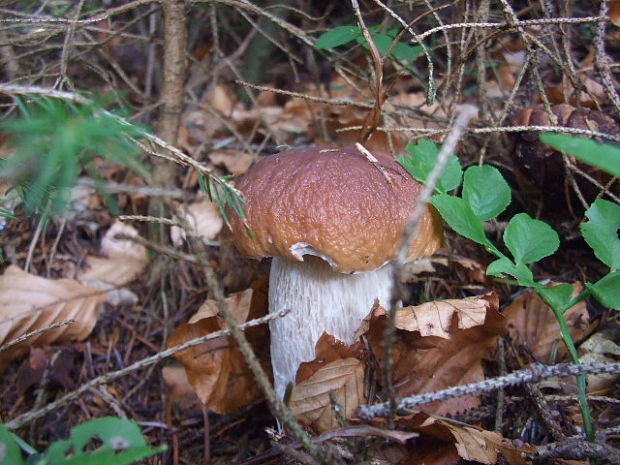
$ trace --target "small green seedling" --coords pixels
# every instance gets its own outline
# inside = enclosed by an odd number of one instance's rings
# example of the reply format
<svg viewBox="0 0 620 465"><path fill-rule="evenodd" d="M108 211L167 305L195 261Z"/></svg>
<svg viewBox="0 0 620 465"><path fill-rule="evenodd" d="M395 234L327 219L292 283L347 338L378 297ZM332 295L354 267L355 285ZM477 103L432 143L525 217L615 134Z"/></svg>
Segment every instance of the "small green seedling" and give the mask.
<svg viewBox="0 0 620 465"><path fill-rule="evenodd" d="M573 287L569 284L561 284L550 288L535 280L530 265L556 252L560 244L558 234L546 223L535 219L524 213L519 213L510 219L503 235L503 242L510 255L503 254L486 235L484 222L494 219L505 210L511 201L511 189L501 174L495 167L487 165L469 167L465 172L460 196L447 193L460 185L460 165L455 157L450 159L440 178L430 202L452 229L461 235L481 245L497 259L488 265L487 275L499 277L511 277L521 286L533 288L551 309L560 326L561 336L574 363L579 363L579 358L564 315L567 310L580 301L591 295L605 306L620 310L620 240L617 232L620 227L620 205L598 198L585 213L589 221L580 225L583 237L593 250L596 257L610 268L609 273L595 283L586 283L586 288L579 296L573 297ZM435 144L423 139L416 145L408 144L409 157L400 157L396 160L416 179L423 182L434 166L439 150ZM587 437L592 440L594 436L592 422L586 399L586 381L584 376L578 377L579 401ZM583 148L577 143L579 152Z"/></svg>
<svg viewBox="0 0 620 465"><path fill-rule="evenodd" d="M166 450L166 446L152 447L147 444L138 427L134 422L120 418L110 417L104 417L89 421L72 428L69 439L57 441L51 444L45 452L39 454L1 424L0 427L0 465L127 465L162 452ZM21 448L31 455L24 461L22 456Z"/></svg>
<svg viewBox="0 0 620 465"><path fill-rule="evenodd" d="M32 96L27 99L13 97L21 114L2 123L0 129L10 135L11 156L1 162L0 168L3 177L11 182L13 187L21 194L28 212L42 212L47 206L52 214L62 214L66 209L71 197L71 191L83 169L94 179L99 190L111 211L117 210L112 198L106 191L95 159L105 159L130 169L142 176L148 176L147 169L138 161L139 150L134 141L144 135L144 129L136 125L128 124L115 114L105 111L96 103L82 104L54 98Z"/></svg>
<svg viewBox="0 0 620 465"><path fill-rule="evenodd" d="M351 42L356 42L363 46L367 46L361 30L358 26L348 25L333 28L323 34L316 40L315 47L318 50L331 49L345 45ZM370 35L378 50L381 55L385 56L395 40L399 31L396 29L390 29L384 32L380 32L378 26L374 26L369 28ZM411 62L424 52L422 46L412 46L403 41L399 41L393 46L390 57L402 63Z"/></svg>

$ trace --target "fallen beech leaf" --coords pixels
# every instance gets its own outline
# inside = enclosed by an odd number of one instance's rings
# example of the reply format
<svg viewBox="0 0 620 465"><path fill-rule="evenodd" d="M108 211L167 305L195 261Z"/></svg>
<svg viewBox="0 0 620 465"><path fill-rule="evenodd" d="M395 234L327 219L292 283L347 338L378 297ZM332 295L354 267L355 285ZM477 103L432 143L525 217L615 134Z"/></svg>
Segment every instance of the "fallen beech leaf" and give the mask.
<svg viewBox="0 0 620 465"><path fill-rule="evenodd" d="M232 174L236 176L240 175L246 172L247 170L256 158L254 155L236 150L219 150L211 153L209 157L212 163L217 166L223 166Z"/></svg>
<svg viewBox="0 0 620 465"><path fill-rule="evenodd" d="M0 346L9 342L25 334L65 320L74 319L74 324L61 326L32 337L0 353L0 370L13 359L28 351L29 347L54 343L61 344L71 341L84 339L90 334L96 322L99 308L105 299L105 294L74 280L66 279L54 280L38 277L25 272L15 265L8 267L0 278Z"/></svg>
<svg viewBox="0 0 620 465"><path fill-rule="evenodd" d="M242 322L247 321L252 300L253 290L251 288L240 292L234 293L225 299L229 309L234 316L237 322ZM189 319L188 323L195 323L202 319L217 316L219 311L217 302L213 299L209 299L204 302L196 313ZM222 321L222 326L224 327L223 319Z"/></svg>
<svg viewBox="0 0 620 465"><path fill-rule="evenodd" d="M256 400L261 393L243 356L231 336L223 336L181 352L174 356L183 364L187 373L187 377L199 398L208 408L217 413L222 414L236 410ZM264 316L266 307L266 293L247 290L240 295L233 295L226 300L238 323ZM188 340L226 328L226 324L218 316L210 316L194 322L180 325L173 332L168 341L168 347L177 346ZM246 335L255 352L263 362L267 372L272 372L267 362L268 356L268 330L265 325L246 329ZM201 307L203 314L211 314L213 309L210 305ZM251 298L246 297L250 292Z"/></svg>
<svg viewBox="0 0 620 465"><path fill-rule="evenodd" d="M191 229L191 233L201 238L205 241L212 241L219 233L224 223L219 212L217 205L205 198L197 202L192 203L181 213ZM186 236L186 232L178 226L173 226L170 231L171 239L174 245L179 246L181 245Z"/></svg>
<svg viewBox="0 0 620 465"><path fill-rule="evenodd" d="M620 27L620 1L608 1L609 11L609 15L611 22L614 26Z"/></svg>
<svg viewBox="0 0 620 465"><path fill-rule="evenodd" d="M123 234L131 236L138 236L137 231L132 227L118 221L111 226L102 239L101 251L107 258L88 256L85 261L90 267L78 273L77 278L88 285L99 283L105 283L97 286L100 288L106 288L120 287L134 280L142 271L148 262L146 249L142 245L126 240L115 239L116 234Z"/></svg>
<svg viewBox="0 0 620 465"><path fill-rule="evenodd" d="M560 357L567 352L561 340L559 325L551 310L540 298L535 292L531 291L523 294L506 307L503 313L508 322L509 334L514 344L524 346L540 360L544 362L549 360L551 350L557 348L560 352ZM568 310L565 314L571 335L574 340L582 339L588 326L588 314L584 300ZM582 285L578 283L574 286L574 295L581 291Z"/></svg>
<svg viewBox="0 0 620 465"><path fill-rule="evenodd" d="M498 308L499 303L497 295L491 293L486 295L469 297L462 299L452 299L427 302L421 305L401 308L397 311L394 327L408 331L419 331L422 336L437 336L445 338L451 337L449 331L454 317L457 321L458 329L465 329L484 324L486 312L490 308Z"/></svg>
<svg viewBox="0 0 620 465"><path fill-rule="evenodd" d="M616 361L613 357L620 357L620 346L610 339L606 338L603 333L597 332L581 344L580 351L584 354L580 356L581 363L612 363ZM611 374L598 374L588 375L588 382L587 389L589 393L596 393L600 395L614 388L615 383L619 376L613 373Z"/></svg>
<svg viewBox="0 0 620 465"><path fill-rule="evenodd" d="M176 365L170 365L162 368L162 376L169 390L168 397L171 401L176 403L182 408L190 410L199 410L201 406L200 402L193 388L190 384L187 377L186 371L182 366Z"/></svg>
<svg viewBox="0 0 620 465"><path fill-rule="evenodd" d="M412 331L398 330L393 348L393 378L397 395L401 397L410 396L483 380L484 376L481 363L489 350L495 346L497 337L506 331L504 317L497 311L498 299L493 293L474 298L489 302L484 319L478 325L463 329L459 328L459 324L475 322L466 311L461 317L455 310L451 317L451 322L441 324L449 337L421 336L415 325L411 325ZM379 364L383 357L383 342L385 322L385 309L375 305L369 323L369 328L366 337ZM458 412L479 406L479 397L465 396L423 406L419 409L425 412L441 415ZM465 309L472 299L463 299Z"/></svg>
<svg viewBox="0 0 620 465"><path fill-rule="evenodd" d="M330 395L340 407L340 415L345 418L351 418L358 406L366 402L364 395L364 367L362 362L355 358L346 358L333 361L325 365L304 381L294 386L289 401L289 406L295 417L303 423L314 428L318 432L330 431L338 426L337 417L333 411Z"/></svg>
<svg viewBox="0 0 620 465"><path fill-rule="evenodd" d="M527 445L521 448L515 447L508 439L504 438L498 433L486 430L470 425L456 423L430 415L422 413L406 417L400 417L396 419L397 427L422 433L421 441L433 439L435 443L439 440L443 443L453 444L460 458L489 465L497 463L500 453L509 465L525 465L525 461L522 457L522 452L533 452L534 448Z"/></svg>
<svg viewBox="0 0 620 465"><path fill-rule="evenodd" d="M363 346L362 342L357 342L350 346L347 345L324 332L316 344L315 352L316 356L314 360L308 362L302 363L298 369L296 376L296 384L299 384L306 380L327 364L337 360L341 360L347 358L356 358L361 360L363 356L362 352Z"/></svg>

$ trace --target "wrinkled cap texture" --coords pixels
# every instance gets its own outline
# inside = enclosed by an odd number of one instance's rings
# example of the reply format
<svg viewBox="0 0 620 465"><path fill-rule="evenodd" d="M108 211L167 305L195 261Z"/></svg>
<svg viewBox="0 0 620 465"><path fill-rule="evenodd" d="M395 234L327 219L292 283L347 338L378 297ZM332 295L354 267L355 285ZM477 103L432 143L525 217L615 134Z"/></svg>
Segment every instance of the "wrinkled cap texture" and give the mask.
<svg viewBox="0 0 620 465"><path fill-rule="evenodd" d="M248 236L239 217L232 215L233 241L241 253L249 257L277 256L299 261L306 255L319 256L330 264L334 270L346 273L375 270L395 257L404 227L412 212L422 188L392 157L381 153L372 153L379 163L373 163L355 147L333 148L308 147L274 154L261 160L236 181L236 186L247 200L244 205L248 225L255 238ZM420 232L410 245L408 260L433 253L442 244L441 224L436 212L427 207L420 224Z"/></svg>

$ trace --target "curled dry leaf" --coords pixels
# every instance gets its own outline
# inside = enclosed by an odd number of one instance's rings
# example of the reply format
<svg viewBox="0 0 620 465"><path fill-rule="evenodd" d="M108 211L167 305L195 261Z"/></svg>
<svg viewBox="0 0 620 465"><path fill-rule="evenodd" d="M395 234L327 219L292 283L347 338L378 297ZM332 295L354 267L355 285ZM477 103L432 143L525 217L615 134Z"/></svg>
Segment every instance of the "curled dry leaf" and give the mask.
<svg viewBox="0 0 620 465"><path fill-rule="evenodd" d="M72 324L58 327L41 333L0 353L0 369L17 356L27 352L29 347L55 343L60 344L83 339L89 335L96 322L99 308L105 299L104 293L73 280L67 279L54 280L38 277L25 272L16 266L9 266L0 278L0 347L28 333L45 328L53 324L68 320L75 320Z"/></svg>
<svg viewBox="0 0 620 465"><path fill-rule="evenodd" d="M493 293L469 297L462 299L452 299L428 302L421 305L401 308L396 312L395 327L409 332L419 331L422 336L437 336L450 339L450 330L453 319L456 320L458 329L465 329L484 324L488 308L498 308L499 302L497 295Z"/></svg>
<svg viewBox="0 0 620 465"><path fill-rule="evenodd" d="M256 158L254 155L236 150L227 149L214 151L209 155L209 158L214 165L219 166L223 166L232 174L236 176L240 175L246 172L250 165L254 162Z"/></svg>
<svg viewBox="0 0 620 465"><path fill-rule="evenodd" d="M206 241L210 241L214 240L222 228L224 223L219 212L217 205L206 198L191 204L180 212L183 215L184 219L192 229L190 233L195 235ZM177 246L181 245L186 236L186 232L178 226L173 226L170 231L172 243Z"/></svg>
<svg viewBox="0 0 620 465"><path fill-rule="evenodd" d="M524 346L539 360L545 362L549 360L552 350L558 349L560 357L567 352L561 340L559 325L551 310L540 298L535 292L530 291L523 294L506 307L503 313L508 323L509 335L516 346ZM585 301L582 301L568 310L565 314L573 340L579 340L583 338L588 325L589 319ZM582 285L578 283L574 285L574 295L581 291Z"/></svg>
<svg viewBox="0 0 620 465"><path fill-rule="evenodd" d="M474 426L452 422L435 416L420 413L406 417L400 417L396 419L396 425L400 428L417 432L423 436L416 442L416 448L413 452L417 460L411 463L455 463L456 460L445 462L447 458L456 455L462 459L490 465L497 463L500 453L508 465L525 465L525 460L521 457L524 452L533 452L533 447L525 446L521 448L515 447L508 439L504 438L498 433L482 429ZM424 455L420 456L420 450Z"/></svg>
<svg viewBox="0 0 620 465"><path fill-rule="evenodd" d="M132 241L116 239L116 234L122 234L130 236L138 236L137 231L133 227L118 221L111 226L102 239L101 251L107 258L90 256L86 257L87 268L79 272L77 277L81 282L104 289L109 289L122 286L134 280L142 271L148 262L147 253L145 247Z"/></svg>
<svg viewBox="0 0 620 465"><path fill-rule="evenodd" d="M290 396L289 405L294 415L302 422L320 432L330 431L338 426L338 415L345 418L350 418L358 407L366 402L363 392L364 370L362 344L358 342L350 346L343 343L327 333L323 333L317 342L315 351L316 355L314 360L301 364L297 372L295 385ZM341 409L338 414L333 409L330 394Z"/></svg>
<svg viewBox="0 0 620 465"><path fill-rule="evenodd" d="M430 311L435 314L435 320L422 318L424 324L420 325L419 320L413 317L410 308L404 308L400 313L407 317L397 315L397 320L401 319L393 348L393 378L397 396L404 397L483 380L482 360L496 344L497 337L505 333L506 327L504 318L498 311L498 298L493 292L485 295L460 300L451 298L449 306L461 310L454 310L448 320L441 312ZM375 306L368 323L369 327L366 336L379 364L383 357L383 342L385 323L385 310L379 306ZM424 406L420 410L441 415L458 412L479 406L480 400L474 396L466 396ZM421 336L420 327L427 334L437 334L436 328L441 328L442 337L434 335ZM472 306L472 302L476 302L484 308L484 316L476 305ZM402 323L403 318L408 325Z"/></svg>
<svg viewBox="0 0 620 465"><path fill-rule="evenodd" d="M611 339L607 338L603 332L597 332L581 344L580 349L582 353L579 360L583 363L612 363L616 362L616 357L620 357L620 346ZM602 374L588 375L588 392L601 395L606 393L615 387L616 380L619 378L618 374L613 373L609 374Z"/></svg>
<svg viewBox="0 0 620 465"><path fill-rule="evenodd" d="M222 414L236 410L259 398L260 391L244 358L231 336L223 336L180 352L175 357L184 365L189 381L199 398L208 408L217 413ZM256 291L250 289L238 294L234 294L226 299L230 309L238 322L243 322L266 315L266 292L257 283L254 287ZM182 324L174 330L168 341L168 346L173 347L191 339L224 329L228 326L218 316L209 316L190 323ZM246 335L255 352L266 366L268 356L268 330L264 325L247 329ZM212 302L200 308L204 315L212 315L216 304ZM270 367L265 367L267 372L271 372Z"/></svg>
<svg viewBox="0 0 620 465"><path fill-rule="evenodd" d="M181 408L195 410L200 410L201 406L200 402L193 388L188 381L186 371L182 366L176 365L170 365L162 368L162 376L169 390L168 395L170 400L178 404Z"/></svg>
<svg viewBox="0 0 620 465"><path fill-rule="evenodd" d="M296 418L304 424L312 427L319 432L329 431L339 426L338 415L344 418L351 418L358 406L366 402L364 395L364 366L361 360L354 358L345 358L329 362L307 379L294 386L289 401L289 407ZM332 405L333 398L336 405ZM337 404L338 414L335 410Z"/></svg>

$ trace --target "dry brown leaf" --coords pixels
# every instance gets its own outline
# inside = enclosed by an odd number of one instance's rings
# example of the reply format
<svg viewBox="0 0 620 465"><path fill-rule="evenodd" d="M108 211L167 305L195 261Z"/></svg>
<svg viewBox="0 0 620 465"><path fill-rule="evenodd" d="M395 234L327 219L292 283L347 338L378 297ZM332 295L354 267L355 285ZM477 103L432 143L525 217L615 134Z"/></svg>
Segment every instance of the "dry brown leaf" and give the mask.
<svg viewBox="0 0 620 465"><path fill-rule="evenodd" d="M483 380L484 376L481 363L489 350L495 347L497 336L506 333L505 320L497 310L498 301L494 293L478 297L489 302L484 321L478 325L463 329L459 328L459 319L458 312L454 312L450 324L442 326L448 333L448 338L433 336L421 336L418 330L410 331L398 330L393 348L393 378L398 396L404 397ZM377 306L373 310L366 335L379 364L383 356L383 346L385 310ZM466 396L420 407L423 411L441 415L458 412L479 406L479 397ZM467 312L462 320L472 322ZM471 299L464 299L464 305L469 305Z"/></svg>
<svg viewBox="0 0 620 465"><path fill-rule="evenodd" d="M614 26L620 27L620 1L608 1L609 11L609 15L611 22Z"/></svg>
<svg viewBox="0 0 620 465"><path fill-rule="evenodd" d="M613 357L620 357L620 346L610 339L606 338L603 333L597 332L581 344L580 349L583 354L579 357L582 363L613 363L617 360ZM587 386L588 392L603 395L614 387L619 374L602 374L588 375L588 384Z"/></svg>
<svg viewBox="0 0 620 465"><path fill-rule="evenodd" d="M551 310L540 298L535 292L531 291L523 294L506 307L503 313L508 322L509 333L515 345L523 345L540 360L544 362L549 360L552 349L558 349L561 355L566 353L566 349L561 341L559 325ZM588 314L584 300L568 310L565 314L572 338L578 340L582 339L588 326ZM578 282L574 287L576 293L580 292L582 286Z"/></svg>
<svg viewBox="0 0 620 465"><path fill-rule="evenodd" d="M0 353L0 369L17 356L27 352L29 347L55 343L61 344L86 338L92 330L96 322L99 308L105 299L105 294L74 280L66 279L54 280L38 277L25 272L18 267L13 265L8 267L0 278L0 347L25 334L65 320L74 319L74 324L58 327L35 336Z"/></svg>
<svg viewBox="0 0 620 465"><path fill-rule="evenodd" d="M225 149L223 150L217 150L212 152L209 156L209 158L214 165L219 166L223 166L232 174L236 176L240 175L246 172L250 165L255 161L256 157L252 154L230 149Z"/></svg>
<svg viewBox="0 0 620 465"><path fill-rule="evenodd" d="M438 445L440 450L445 450L447 446L456 448L457 455L463 459L490 465L497 463L500 453L506 462L511 465L525 465L525 461L522 457L523 452L533 452L533 447L526 445L521 448L517 448L507 439L503 438L500 434L469 425L456 423L430 415L421 413L407 417L400 417L396 419L397 426L403 429L419 432L423 435L420 441L423 446L426 441ZM437 457L444 457L448 451L442 453Z"/></svg>
<svg viewBox="0 0 620 465"><path fill-rule="evenodd" d="M169 390L168 393L168 397L171 401L176 403L182 408L190 410L197 410L201 409L201 405L195 391L188 381L186 371L182 366L176 365L170 365L162 368L162 376Z"/></svg>
<svg viewBox="0 0 620 465"><path fill-rule="evenodd" d="M221 414L236 410L256 400L260 395L260 391L242 354L230 336L223 336L181 352L175 356L183 365L187 373L187 377L200 399L209 409ZM233 295L226 300L238 323L264 316L266 308L266 294L260 289L253 294L251 299L247 298L248 291L244 291L243 296ZM175 329L168 341L168 347L176 346L188 340L226 328L225 324L218 316L210 316L191 323L183 324ZM265 325L247 329L246 336L264 365L267 372L271 372L268 362L268 330ZM204 314L212 313L212 304L208 304L202 309Z"/></svg>
<svg viewBox="0 0 620 465"><path fill-rule="evenodd" d="M427 302L421 305L406 307L398 309L395 320L395 327L407 331L419 331L422 336L438 336L444 338L449 338L453 318L456 319L458 329L465 329L484 324L486 313L489 308L498 308L499 302L496 294L488 294L480 296L474 296L461 299L452 299Z"/></svg>
<svg viewBox="0 0 620 465"><path fill-rule="evenodd" d="M186 208L180 211L188 225L192 230L189 232L199 237L204 241L213 241L219 233L223 226L224 222L220 214L218 206L206 198L191 204ZM181 228L177 226L173 226L170 231L171 239L174 245L181 246L186 236L186 232Z"/></svg>
<svg viewBox="0 0 620 465"><path fill-rule="evenodd" d="M356 358L346 358L329 362L307 379L293 387L289 402L289 407L296 418L306 425L313 427L316 431L321 432L332 430L338 426L337 416L334 414L330 398L331 395L340 408L340 414L345 418L351 418L358 406L366 402L364 395L364 364Z"/></svg>
<svg viewBox="0 0 620 465"><path fill-rule="evenodd" d="M107 258L88 256L85 261L90 267L78 273L77 278L88 285L94 284L95 286L102 287L94 283L104 283L106 288L119 287L132 281L141 273L148 262L148 257L145 247L132 241L115 239L116 234L123 234L131 236L138 236L137 231L132 227L118 221L111 226L102 239L101 251Z"/></svg>

